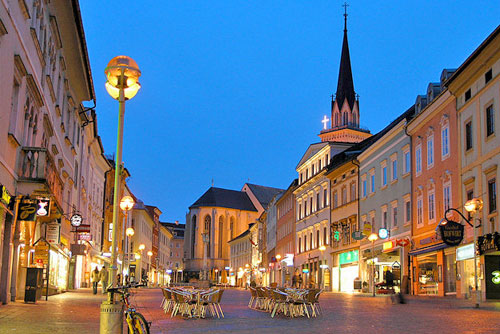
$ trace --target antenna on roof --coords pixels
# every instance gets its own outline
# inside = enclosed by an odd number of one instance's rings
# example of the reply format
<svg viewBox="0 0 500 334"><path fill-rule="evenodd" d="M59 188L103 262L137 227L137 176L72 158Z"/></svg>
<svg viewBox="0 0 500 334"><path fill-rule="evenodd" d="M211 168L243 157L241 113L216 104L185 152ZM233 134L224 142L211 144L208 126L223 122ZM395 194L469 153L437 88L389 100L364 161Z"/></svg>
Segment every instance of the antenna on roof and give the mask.
<svg viewBox="0 0 500 334"><path fill-rule="evenodd" d="M212 177L212 183L211 181L212 184L212 188L214 185L214 179Z"/></svg>

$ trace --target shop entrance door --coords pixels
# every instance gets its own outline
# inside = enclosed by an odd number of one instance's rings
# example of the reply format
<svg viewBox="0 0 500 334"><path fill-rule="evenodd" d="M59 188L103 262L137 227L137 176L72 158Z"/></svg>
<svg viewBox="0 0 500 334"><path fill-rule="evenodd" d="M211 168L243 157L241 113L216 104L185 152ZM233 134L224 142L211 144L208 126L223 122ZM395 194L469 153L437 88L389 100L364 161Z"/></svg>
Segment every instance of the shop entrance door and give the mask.
<svg viewBox="0 0 500 334"><path fill-rule="evenodd" d="M495 255L493 256L485 256L485 268L486 290L486 299L500 299L500 256Z"/></svg>
<svg viewBox="0 0 500 334"><path fill-rule="evenodd" d="M353 266L341 267L340 278L340 290L343 292L353 292L354 290L354 281L359 275L359 270L357 265Z"/></svg>

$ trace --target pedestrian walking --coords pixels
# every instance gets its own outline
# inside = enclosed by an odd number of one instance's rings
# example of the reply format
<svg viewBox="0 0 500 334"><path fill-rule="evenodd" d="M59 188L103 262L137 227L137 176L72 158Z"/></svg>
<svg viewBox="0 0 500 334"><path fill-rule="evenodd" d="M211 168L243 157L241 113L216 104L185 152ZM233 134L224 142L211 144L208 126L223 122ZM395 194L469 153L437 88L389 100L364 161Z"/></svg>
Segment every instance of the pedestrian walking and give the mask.
<svg viewBox="0 0 500 334"><path fill-rule="evenodd" d="M104 265L99 275L100 280L102 285L102 292L103 294L106 293L108 285L108 271L106 267L106 265Z"/></svg>
<svg viewBox="0 0 500 334"><path fill-rule="evenodd" d="M97 294L97 290L98 284L100 280L100 273L98 268L97 265L93 271L92 271L91 275L91 279L93 287L93 293L94 295Z"/></svg>
<svg viewBox="0 0 500 334"><path fill-rule="evenodd" d="M297 288L297 274L295 273L292 278L292 286L293 288Z"/></svg>
<svg viewBox="0 0 500 334"><path fill-rule="evenodd" d="M303 280L302 275L299 275L298 280L299 289L300 288L302 288Z"/></svg>

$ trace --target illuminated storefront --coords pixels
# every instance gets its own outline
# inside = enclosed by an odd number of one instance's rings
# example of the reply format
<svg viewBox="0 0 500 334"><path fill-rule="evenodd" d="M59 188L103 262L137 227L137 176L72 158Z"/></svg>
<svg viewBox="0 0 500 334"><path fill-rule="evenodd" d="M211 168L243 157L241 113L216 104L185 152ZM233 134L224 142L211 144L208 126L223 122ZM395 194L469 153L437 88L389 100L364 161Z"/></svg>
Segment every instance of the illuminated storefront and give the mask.
<svg viewBox="0 0 500 334"><path fill-rule="evenodd" d="M354 292L354 281L359 278L359 250L356 249L346 252L334 254L334 266L331 273L332 281L332 287L333 291L348 292Z"/></svg>
<svg viewBox="0 0 500 334"><path fill-rule="evenodd" d="M67 255L58 250L50 249L49 254L50 261L49 268L50 266L49 277L49 287L60 292L67 290L68 276L69 259Z"/></svg>

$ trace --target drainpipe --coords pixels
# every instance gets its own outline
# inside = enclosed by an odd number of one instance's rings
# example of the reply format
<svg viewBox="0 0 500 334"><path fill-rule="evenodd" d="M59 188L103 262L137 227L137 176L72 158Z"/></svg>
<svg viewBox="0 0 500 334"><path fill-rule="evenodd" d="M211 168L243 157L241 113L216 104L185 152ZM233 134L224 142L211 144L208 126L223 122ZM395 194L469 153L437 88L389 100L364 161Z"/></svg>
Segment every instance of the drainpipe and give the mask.
<svg viewBox="0 0 500 334"><path fill-rule="evenodd" d="M405 121L404 130L405 134L409 137L410 141L410 146L409 144L410 152L410 177L413 175L413 148L412 137L407 131L408 124L408 120ZM410 276L412 276L412 263L411 258L408 254L407 259L407 268L408 274L407 276L409 284L406 285L406 287L411 286L411 288L408 294L413 294L412 291L413 288L412 283L414 278ZM410 207L412 214L414 205L412 195L413 197L414 187L412 180L410 179ZM410 239L409 247L411 250L412 238L412 230L410 230L410 235L409 239ZM412 222L411 226L413 226L413 218ZM404 247L403 250L404 253ZM403 277L404 279L404 274Z"/></svg>

